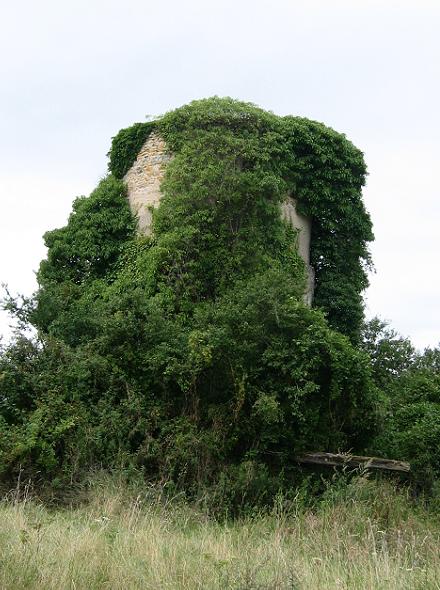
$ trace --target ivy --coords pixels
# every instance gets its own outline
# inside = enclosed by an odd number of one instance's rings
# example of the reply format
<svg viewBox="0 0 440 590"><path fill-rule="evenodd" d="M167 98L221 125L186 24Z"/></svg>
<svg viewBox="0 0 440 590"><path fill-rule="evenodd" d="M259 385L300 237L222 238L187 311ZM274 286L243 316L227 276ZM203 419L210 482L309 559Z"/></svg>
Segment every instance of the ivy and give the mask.
<svg viewBox="0 0 440 590"><path fill-rule="evenodd" d="M112 140L111 148L107 155L109 158L109 169L117 179L122 179L126 173L132 166L141 148L155 127L155 122L146 122L142 123L137 123L126 129L122 129Z"/></svg>

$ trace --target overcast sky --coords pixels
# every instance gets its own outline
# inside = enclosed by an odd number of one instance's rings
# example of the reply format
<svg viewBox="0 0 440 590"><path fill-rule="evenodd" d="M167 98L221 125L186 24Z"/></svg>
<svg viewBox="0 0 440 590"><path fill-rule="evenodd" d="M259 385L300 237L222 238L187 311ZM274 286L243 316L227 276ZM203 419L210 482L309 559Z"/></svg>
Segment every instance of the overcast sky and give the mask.
<svg viewBox="0 0 440 590"><path fill-rule="evenodd" d="M440 338L439 214L440 126L440 4L437 0L219 0L215 3L208 0L99 0L3 2L0 7L0 281L8 283L11 290L30 294L36 287L34 271L45 254L42 238L44 231L65 224L75 195L88 194L106 172L110 139L121 128L181 105L193 99L218 95L251 101L278 114L296 114L320 121L347 135L364 153L370 174L364 193L366 205L372 217L376 239L371 248L376 269L367 294L367 313L387 319L395 329L421 347L438 345ZM8 319L0 314L0 333L8 334Z"/></svg>

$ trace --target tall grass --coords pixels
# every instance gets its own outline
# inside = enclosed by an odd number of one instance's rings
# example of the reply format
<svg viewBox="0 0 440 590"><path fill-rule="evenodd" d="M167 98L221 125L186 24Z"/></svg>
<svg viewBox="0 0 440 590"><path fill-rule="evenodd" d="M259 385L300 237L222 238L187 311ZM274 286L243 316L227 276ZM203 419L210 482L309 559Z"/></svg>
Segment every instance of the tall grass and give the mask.
<svg viewBox="0 0 440 590"><path fill-rule="evenodd" d="M377 484L362 477L342 488L329 490L316 508L307 510L299 498L287 505L280 500L271 512L233 521L217 521L194 507L174 499L169 501L147 489L134 491L121 484L95 485L85 505L51 509L27 497L9 497L0 504L0 589L24 589L195 589L275 590L290 589L398 589L419 590L440 589L440 522L429 513L415 508L403 492L386 483Z"/></svg>

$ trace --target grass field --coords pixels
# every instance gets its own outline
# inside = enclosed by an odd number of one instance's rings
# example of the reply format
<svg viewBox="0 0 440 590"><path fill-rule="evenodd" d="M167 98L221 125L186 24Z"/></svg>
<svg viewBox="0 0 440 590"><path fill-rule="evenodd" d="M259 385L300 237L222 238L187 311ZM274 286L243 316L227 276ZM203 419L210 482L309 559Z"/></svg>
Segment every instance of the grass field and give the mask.
<svg viewBox="0 0 440 590"><path fill-rule="evenodd" d="M280 502L270 513L233 521L216 521L197 508L175 499L168 501L150 491L128 489L121 484L95 485L84 505L51 509L26 496L11 495L0 503L0 589L12 589L200 589L270 590L295 589L398 589L419 590L440 589L440 521L433 512L415 508L403 491L397 492L389 483L378 484L361 478L336 493L329 493L315 509L305 508L299 499L286 506Z"/></svg>

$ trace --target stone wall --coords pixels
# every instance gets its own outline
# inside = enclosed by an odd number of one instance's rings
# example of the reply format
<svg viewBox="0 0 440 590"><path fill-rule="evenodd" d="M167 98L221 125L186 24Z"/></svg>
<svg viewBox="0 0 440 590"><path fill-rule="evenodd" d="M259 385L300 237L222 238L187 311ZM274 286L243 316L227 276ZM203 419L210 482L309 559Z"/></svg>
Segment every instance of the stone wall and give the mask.
<svg viewBox="0 0 440 590"><path fill-rule="evenodd" d="M171 158L167 151L165 142L158 134L153 132L142 147L133 165L123 178L127 186L129 203L132 211L138 218L138 231L145 235L150 235L152 231L152 218L151 209L158 206L161 198L160 186L163 178L166 164ZM288 197L281 207L281 214L294 228L298 229L298 250L306 265L308 272L308 280L304 299L307 304L311 305L313 297L314 285L314 273L310 263L311 219L300 214L296 209L296 202L294 198Z"/></svg>
<svg viewBox="0 0 440 590"><path fill-rule="evenodd" d="M298 239L297 243L298 251L305 263L307 272L307 280L306 291L304 295L304 300L310 307L313 301L314 285L314 270L310 263L310 249L312 222L311 218L303 215L296 210L296 200L292 197L288 197L281 206L281 211L282 217L288 221L292 226L298 230Z"/></svg>
<svg viewBox="0 0 440 590"><path fill-rule="evenodd" d="M152 230L151 225L152 220L151 209L157 207L161 198L160 185L164 175L164 168L166 163L170 160L170 156L167 152L165 142L158 134L153 132L150 135L140 151L133 165L129 170L124 177L124 181L127 185L129 202L131 210L138 217L138 226L139 232L146 235L150 235Z"/></svg>

